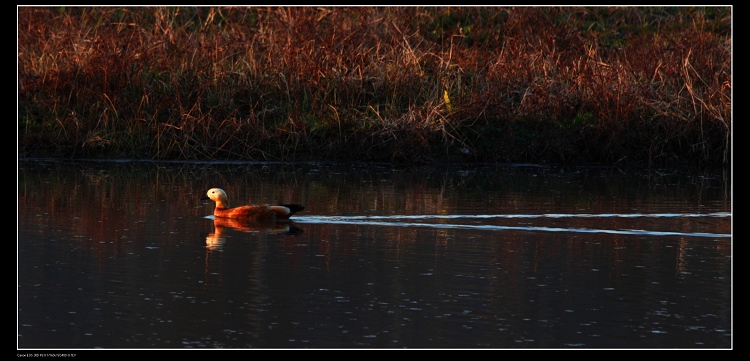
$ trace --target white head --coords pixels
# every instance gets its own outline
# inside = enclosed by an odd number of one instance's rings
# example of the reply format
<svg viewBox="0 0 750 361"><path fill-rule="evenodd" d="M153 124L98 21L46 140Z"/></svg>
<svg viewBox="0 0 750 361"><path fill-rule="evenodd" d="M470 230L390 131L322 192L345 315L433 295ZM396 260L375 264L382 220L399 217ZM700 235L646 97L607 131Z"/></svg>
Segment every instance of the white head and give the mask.
<svg viewBox="0 0 750 361"><path fill-rule="evenodd" d="M224 190L220 188L212 188L207 191L206 196L210 199L214 201L220 200L224 200L224 202L227 198L227 196Z"/></svg>
<svg viewBox="0 0 750 361"><path fill-rule="evenodd" d="M210 188L206 194L206 198L211 200L215 202L217 207L221 208L225 208L229 206L228 203L228 198L224 190L220 188Z"/></svg>

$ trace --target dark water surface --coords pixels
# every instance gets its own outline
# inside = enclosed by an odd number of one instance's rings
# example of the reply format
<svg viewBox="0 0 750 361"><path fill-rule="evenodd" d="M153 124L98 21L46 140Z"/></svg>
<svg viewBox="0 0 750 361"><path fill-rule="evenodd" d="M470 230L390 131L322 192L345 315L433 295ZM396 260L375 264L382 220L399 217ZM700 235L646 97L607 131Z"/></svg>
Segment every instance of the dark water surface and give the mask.
<svg viewBox="0 0 750 361"><path fill-rule="evenodd" d="M93 348L722 348L732 348L732 228L730 175L726 173L671 174L595 169L513 166L461 167L400 169L378 164L248 164L20 161L18 172L18 348L88 349ZM307 206L291 224L243 224L212 221L213 205L198 200L211 186L225 188L233 205L248 203L298 202Z"/></svg>

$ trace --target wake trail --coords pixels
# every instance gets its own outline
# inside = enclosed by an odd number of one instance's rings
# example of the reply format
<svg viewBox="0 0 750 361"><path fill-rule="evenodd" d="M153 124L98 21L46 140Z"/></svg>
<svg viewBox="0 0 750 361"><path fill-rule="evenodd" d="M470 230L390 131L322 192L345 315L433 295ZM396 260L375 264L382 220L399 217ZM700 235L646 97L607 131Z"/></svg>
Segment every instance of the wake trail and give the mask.
<svg viewBox="0 0 750 361"><path fill-rule="evenodd" d="M294 222L303 223L348 224L399 227L414 227L448 229L472 229L494 231L531 231L554 232L596 233L638 235L704 237L724 238L731 237L731 234L715 233L708 233L657 231L634 229L621 229L617 230L607 229L573 228L533 226L515 226L449 223L436 223L414 222L414 220L435 220L484 219L531 219L548 218L552 219L567 218L681 218L716 217L720 218L731 217L731 213L725 212L717 212L704 214L682 213L662 213L646 214L642 213L624 214L497 214L475 215L398 215L376 216L300 216L295 218Z"/></svg>

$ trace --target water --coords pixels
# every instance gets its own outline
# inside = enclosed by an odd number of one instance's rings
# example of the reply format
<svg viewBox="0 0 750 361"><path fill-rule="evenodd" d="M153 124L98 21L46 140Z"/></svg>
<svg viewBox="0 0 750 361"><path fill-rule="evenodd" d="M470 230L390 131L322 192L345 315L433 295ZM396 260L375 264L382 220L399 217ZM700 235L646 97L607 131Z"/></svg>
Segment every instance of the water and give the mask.
<svg viewBox="0 0 750 361"><path fill-rule="evenodd" d="M18 167L18 347L24 349L167 348L732 348L731 187L727 173L676 174L553 167L462 167L402 169L376 164L250 164L21 161ZM249 200L260 203L297 202L307 206L291 224L239 224L212 220L213 205L198 200L211 187L224 187L234 206Z"/></svg>

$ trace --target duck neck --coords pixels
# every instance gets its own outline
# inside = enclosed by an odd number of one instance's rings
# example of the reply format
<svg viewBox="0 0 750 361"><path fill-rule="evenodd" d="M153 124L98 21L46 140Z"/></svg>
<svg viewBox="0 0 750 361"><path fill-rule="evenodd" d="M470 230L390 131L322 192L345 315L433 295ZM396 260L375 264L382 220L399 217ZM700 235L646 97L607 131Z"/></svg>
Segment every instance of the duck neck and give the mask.
<svg viewBox="0 0 750 361"><path fill-rule="evenodd" d="M228 208L228 201L221 199L219 199L215 201L216 209L224 209Z"/></svg>

